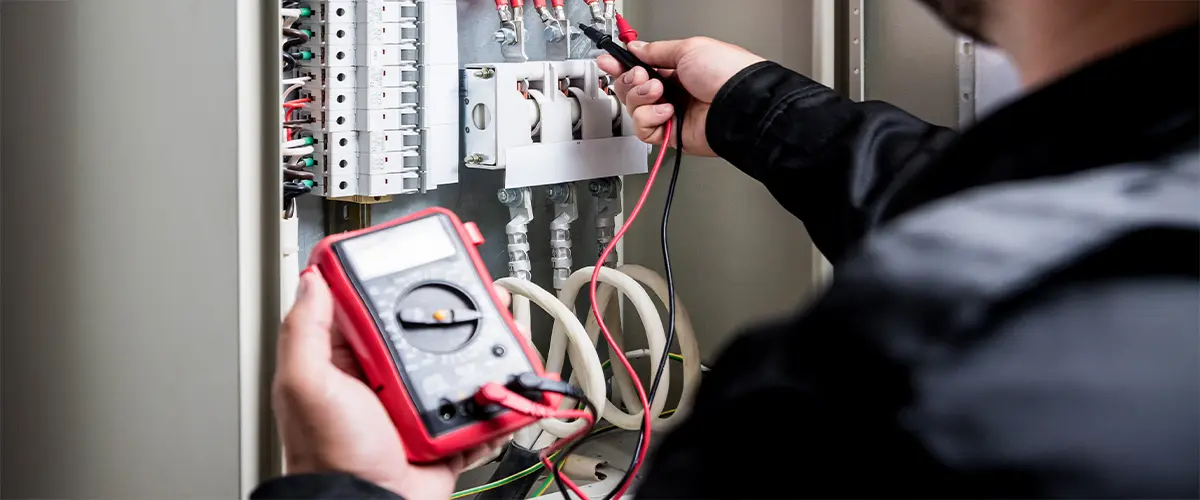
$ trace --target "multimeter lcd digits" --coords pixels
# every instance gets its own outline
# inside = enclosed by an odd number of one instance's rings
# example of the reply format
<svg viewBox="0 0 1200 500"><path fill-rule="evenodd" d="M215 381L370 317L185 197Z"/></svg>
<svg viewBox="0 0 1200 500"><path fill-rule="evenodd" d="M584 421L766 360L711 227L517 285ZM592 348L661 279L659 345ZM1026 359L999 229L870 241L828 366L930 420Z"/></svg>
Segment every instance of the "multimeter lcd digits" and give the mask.
<svg viewBox="0 0 1200 500"><path fill-rule="evenodd" d="M475 395L485 383L505 384L525 373L546 376L537 356L516 327L508 311L501 305L476 248L484 240L475 224L463 224L450 210L432 208L383 225L328 237L316 246L310 258L329 284L336 303L336 323L353 348L369 383L387 409L404 443L411 462L432 462L474 447L534 423L534 418L492 407L480 408L473 403ZM542 402L556 407L562 398L544 393Z"/></svg>

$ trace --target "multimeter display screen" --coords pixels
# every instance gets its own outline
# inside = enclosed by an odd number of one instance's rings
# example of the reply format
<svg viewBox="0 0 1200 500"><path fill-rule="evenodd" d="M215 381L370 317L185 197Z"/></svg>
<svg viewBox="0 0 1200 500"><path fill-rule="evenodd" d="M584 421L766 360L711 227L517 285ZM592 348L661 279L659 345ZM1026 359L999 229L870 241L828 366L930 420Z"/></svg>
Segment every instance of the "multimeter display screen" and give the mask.
<svg viewBox="0 0 1200 500"><path fill-rule="evenodd" d="M349 239L343 242L343 250L359 279L365 281L405 271L455 255L456 247L446 228L438 217L428 217L361 237Z"/></svg>

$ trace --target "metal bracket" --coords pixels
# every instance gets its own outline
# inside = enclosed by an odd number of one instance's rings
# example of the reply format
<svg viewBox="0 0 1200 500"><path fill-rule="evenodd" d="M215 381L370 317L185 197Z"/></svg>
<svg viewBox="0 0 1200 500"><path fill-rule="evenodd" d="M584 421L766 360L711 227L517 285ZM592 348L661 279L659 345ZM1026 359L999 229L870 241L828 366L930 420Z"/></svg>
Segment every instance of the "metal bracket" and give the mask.
<svg viewBox="0 0 1200 500"><path fill-rule="evenodd" d="M615 236L616 228L616 218L623 210L621 196L622 183L619 177L610 177L608 178L596 179L589 182L589 192L595 199L595 227L597 235L598 253L602 252ZM608 267L615 267L618 262L618 252L613 250L603 264Z"/></svg>
<svg viewBox="0 0 1200 500"><path fill-rule="evenodd" d="M532 203L532 191L529 187L519 189L503 189L498 192L498 200L509 208L511 219L506 226L506 232L508 239L508 247L510 276L518 279L531 280L531 263L528 253L530 249L528 238L528 224L534 220L534 213Z"/></svg>
<svg viewBox="0 0 1200 500"><path fill-rule="evenodd" d="M549 20L544 19L545 27L544 33L547 45L547 60L568 60L571 56L573 33L569 19L563 7L556 7Z"/></svg>
<svg viewBox="0 0 1200 500"><path fill-rule="evenodd" d="M366 228L371 226L371 205L333 200L326 200L324 207L325 215L326 235L332 235Z"/></svg>
<svg viewBox="0 0 1200 500"><path fill-rule="evenodd" d="M501 44L502 56L509 62L525 62L529 60L525 49L526 33L523 7L513 8L505 6L498 10L501 21L501 28L493 36L495 41Z"/></svg>
<svg viewBox="0 0 1200 500"><path fill-rule="evenodd" d="M976 112L975 94L976 86L976 58L975 43L972 39L960 36L956 40L956 64L959 98L955 99L958 112L958 124L960 129L966 128L977 120Z"/></svg>
<svg viewBox="0 0 1200 500"><path fill-rule="evenodd" d="M570 232L571 224L579 218L576 188L573 183L563 183L547 187L547 196L554 204L554 218L550 224L550 236L552 253L553 285L555 290L561 291L569 278L573 267L572 253L571 249L572 241Z"/></svg>
<svg viewBox="0 0 1200 500"><path fill-rule="evenodd" d="M848 45L848 83L847 94L849 98L855 101L861 101L865 99L865 44L864 39L865 27L864 0L848 0L848 13L847 17L848 23L847 37Z"/></svg>

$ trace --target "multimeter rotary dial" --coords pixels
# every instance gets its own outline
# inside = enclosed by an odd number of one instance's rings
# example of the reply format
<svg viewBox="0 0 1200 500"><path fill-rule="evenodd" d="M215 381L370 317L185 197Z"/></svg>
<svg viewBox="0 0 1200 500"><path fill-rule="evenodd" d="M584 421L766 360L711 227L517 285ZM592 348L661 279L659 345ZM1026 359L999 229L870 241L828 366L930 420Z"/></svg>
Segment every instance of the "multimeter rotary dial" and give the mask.
<svg viewBox="0 0 1200 500"><path fill-rule="evenodd" d="M475 301L464 291L450 284L433 282L419 285L402 294L395 305L396 317L401 336L413 347L429 353L444 354L455 352L469 343L478 331L483 317Z"/></svg>

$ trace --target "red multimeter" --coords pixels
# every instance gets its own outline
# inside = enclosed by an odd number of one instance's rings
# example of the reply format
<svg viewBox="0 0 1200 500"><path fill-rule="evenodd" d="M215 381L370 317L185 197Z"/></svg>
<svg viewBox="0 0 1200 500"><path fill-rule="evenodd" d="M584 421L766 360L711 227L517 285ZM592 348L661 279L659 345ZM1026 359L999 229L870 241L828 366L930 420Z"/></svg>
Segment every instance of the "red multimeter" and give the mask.
<svg viewBox="0 0 1200 500"><path fill-rule="evenodd" d="M375 390L398 430L410 461L428 463L477 446L534 423L537 419L495 407L480 408L472 402L479 389L487 383L506 384L523 374L546 375L535 352L518 331L509 312L501 304L476 248L484 240L475 224L461 222L455 214L442 208L431 208L379 226L328 237L315 247L309 260L327 280L335 300L335 321L357 356L370 386ZM556 408L562 399L558 394L544 393L542 403Z"/></svg>

